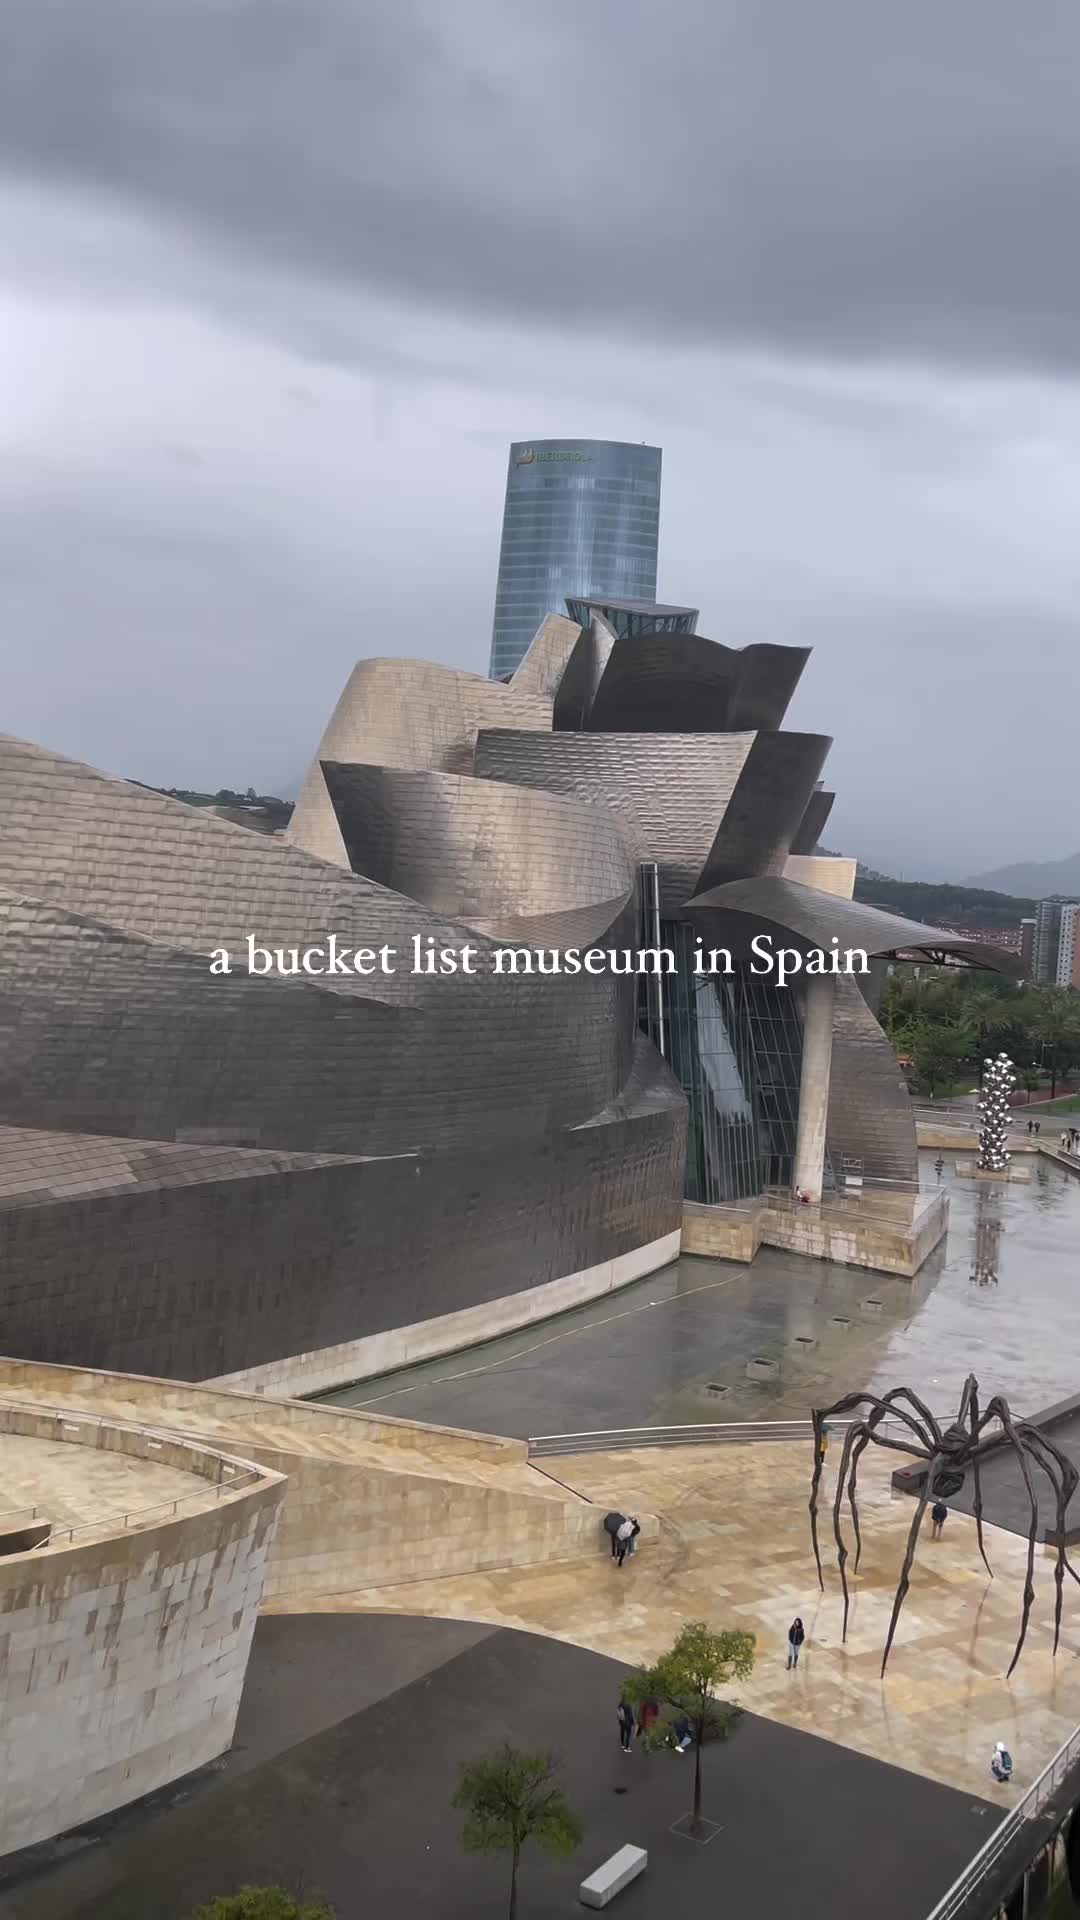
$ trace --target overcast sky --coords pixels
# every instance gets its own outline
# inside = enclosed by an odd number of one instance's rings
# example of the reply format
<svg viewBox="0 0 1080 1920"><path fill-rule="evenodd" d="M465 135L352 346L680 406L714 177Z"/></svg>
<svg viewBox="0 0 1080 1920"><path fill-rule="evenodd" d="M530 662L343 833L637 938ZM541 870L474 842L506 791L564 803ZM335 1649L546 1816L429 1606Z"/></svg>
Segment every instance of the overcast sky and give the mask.
<svg viewBox="0 0 1080 1920"><path fill-rule="evenodd" d="M438 0L0 0L0 727L151 783L293 791L350 667L362 655L406 652L486 671L508 440L565 434L654 441L665 449L659 593L702 607L701 631L735 645L761 638L815 647L789 723L834 734L832 844L909 877L961 876L1014 858L1063 854L1080 845L1076 728L1080 705L1080 6L1063 0Z"/></svg>

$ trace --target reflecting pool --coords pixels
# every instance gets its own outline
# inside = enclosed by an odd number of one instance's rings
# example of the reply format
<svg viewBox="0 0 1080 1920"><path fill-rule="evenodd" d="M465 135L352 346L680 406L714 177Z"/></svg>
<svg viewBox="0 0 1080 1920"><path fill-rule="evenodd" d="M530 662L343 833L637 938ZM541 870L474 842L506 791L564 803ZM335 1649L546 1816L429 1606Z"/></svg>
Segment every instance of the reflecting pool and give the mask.
<svg viewBox="0 0 1080 1920"><path fill-rule="evenodd" d="M987 1185L958 1176L954 1156L922 1155L923 1186L946 1185L951 1201L950 1234L913 1282L835 1266L765 1249L750 1267L689 1257L591 1306L466 1352L339 1391L326 1399L414 1418L521 1436L622 1426L799 1417L851 1390L910 1384L940 1413L952 1409L967 1371L977 1372L984 1393L1003 1391L1018 1412L1030 1415L1080 1388L1080 1179L1046 1160L1024 1155L1015 1163L1029 1180Z"/></svg>

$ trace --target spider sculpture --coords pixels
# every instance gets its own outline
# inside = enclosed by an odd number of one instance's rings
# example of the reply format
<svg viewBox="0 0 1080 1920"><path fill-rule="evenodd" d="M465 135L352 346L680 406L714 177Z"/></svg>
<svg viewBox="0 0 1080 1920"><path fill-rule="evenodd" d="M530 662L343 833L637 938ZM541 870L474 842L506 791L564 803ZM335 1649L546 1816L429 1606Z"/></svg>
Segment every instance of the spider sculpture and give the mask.
<svg viewBox="0 0 1080 1920"><path fill-rule="evenodd" d="M983 1538L980 1459L1003 1442L1014 1450L1029 1498L1031 1519L1020 1631L1008 1673L1014 1670L1024 1644L1034 1595L1033 1574L1039 1515L1031 1466L1040 1467L1049 1481L1056 1503L1056 1584L1054 1653L1058 1650L1065 1570L1080 1584L1080 1579L1065 1551L1065 1512L1080 1479L1075 1463L1037 1428L1013 1415L1005 1399L994 1395L980 1413L977 1379L967 1376L956 1420L943 1430L924 1403L909 1388L897 1388L880 1397L864 1393L848 1394L831 1407L812 1411L815 1457L809 1505L813 1546L820 1587L824 1589L818 1534L818 1494L824 1464L826 1421L870 1408L849 1421L844 1436L833 1505L833 1527L844 1599L843 1637L846 1641L849 1605L846 1565L848 1554L841 1528L841 1505L847 1491L855 1542L854 1572L858 1570L861 1543L856 1495L858 1464L869 1442L927 1461L894 1601L881 1669L884 1675L900 1612L906 1595L920 1529L928 1502L958 1493L970 1467L973 1485L973 1508L980 1554L992 1578ZM909 1429L901 1438L879 1431L886 1418ZM987 1433L996 1421L999 1431Z"/></svg>

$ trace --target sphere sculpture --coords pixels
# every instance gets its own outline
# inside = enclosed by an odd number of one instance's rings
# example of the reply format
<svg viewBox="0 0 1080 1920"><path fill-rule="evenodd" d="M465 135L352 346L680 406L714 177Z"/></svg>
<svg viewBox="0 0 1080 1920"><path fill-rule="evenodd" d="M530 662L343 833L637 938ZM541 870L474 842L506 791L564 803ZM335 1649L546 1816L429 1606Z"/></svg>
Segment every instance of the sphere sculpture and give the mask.
<svg viewBox="0 0 1080 1920"><path fill-rule="evenodd" d="M1014 1065L1005 1053L1000 1053L995 1060L985 1059L982 1093L979 1103L980 1123L978 1141L978 1168L980 1172L1003 1173L1007 1171L1010 1159L1007 1144L1009 1116L1009 1095L1015 1085Z"/></svg>

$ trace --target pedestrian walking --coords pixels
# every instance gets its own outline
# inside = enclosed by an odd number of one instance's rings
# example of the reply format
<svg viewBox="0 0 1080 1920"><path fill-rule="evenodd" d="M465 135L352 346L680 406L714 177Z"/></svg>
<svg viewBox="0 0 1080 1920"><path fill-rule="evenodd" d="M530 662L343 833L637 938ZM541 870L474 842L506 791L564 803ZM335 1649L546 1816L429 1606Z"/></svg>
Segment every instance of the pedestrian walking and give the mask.
<svg viewBox="0 0 1080 1920"><path fill-rule="evenodd" d="M616 1565L621 1568L627 1555L634 1552L636 1539L640 1531L640 1523L634 1518L626 1517L618 1529L615 1537Z"/></svg>
<svg viewBox="0 0 1080 1920"><path fill-rule="evenodd" d="M630 1704L624 1698L618 1705L618 1718L621 1748L624 1753L630 1753L631 1749L634 1730L634 1713Z"/></svg>
<svg viewBox="0 0 1080 1920"><path fill-rule="evenodd" d="M691 1725L688 1717L684 1713L674 1721L672 1729L672 1739L676 1751L681 1754L685 1754L686 1750L692 1745L693 1737Z"/></svg>
<svg viewBox="0 0 1080 1920"><path fill-rule="evenodd" d="M643 1742L652 1730L659 1718L660 1710L659 1703L654 1699L649 1699L641 1702L638 1709L636 1728L636 1735L639 1742Z"/></svg>
<svg viewBox="0 0 1080 1920"><path fill-rule="evenodd" d="M788 1637L788 1646L787 1669L790 1670L797 1667L799 1659L799 1654L805 1639L805 1631L801 1617L796 1617L789 1628Z"/></svg>
<svg viewBox="0 0 1080 1920"><path fill-rule="evenodd" d="M932 1526L932 1539L940 1539L943 1526L948 1516L948 1507L940 1500L934 1504L931 1512Z"/></svg>
<svg viewBox="0 0 1080 1920"><path fill-rule="evenodd" d="M603 1521L604 1530L610 1537L612 1559L618 1558L619 1530L625 1523L625 1516L618 1512L613 1511L606 1514Z"/></svg>
<svg viewBox="0 0 1080 1920"><path fill-rule="evenodd" d="M998 1782L1007 1784L1011 1778L1013 1763L1012 1757L1003 1743L999 1741L995 1746L995 1750L991 1763L991 1771L994 1777Z"/></svg>
<svg viewBox="0 0 1080 1920"><path fill-rule="evenodd" d="M1039 1135L1041 1127L1041 1122L1037 1120L1034 1123L1034 1131L1036 1135Z"/></svg>
<svg viewBox="0 0 1080 1920"><path fill-rule="evenodd" d="M1030 1137L1033 1132L1033 1121L1029 1118L1027 1125L1027 1132Z"/></svg>

